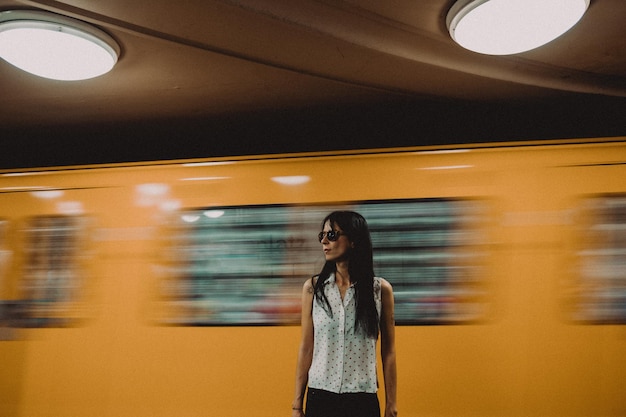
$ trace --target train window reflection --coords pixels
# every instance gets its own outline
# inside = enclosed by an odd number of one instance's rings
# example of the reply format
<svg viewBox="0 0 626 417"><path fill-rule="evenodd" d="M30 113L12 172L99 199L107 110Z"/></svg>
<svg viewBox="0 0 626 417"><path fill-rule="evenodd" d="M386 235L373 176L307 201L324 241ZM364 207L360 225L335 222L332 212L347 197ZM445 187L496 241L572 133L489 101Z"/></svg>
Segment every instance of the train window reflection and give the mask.
<svg viewBox="0 0 626 417"><path fill-rule="evenodd" d="M482 264L486 242L481 237L481 224L484 219L483 206L478 200L428 200L363 201L340 205L215 207L180 211L166 223L166 263L160 289L162 300L159 321L164 324L183 325L262 325L299 323L301 287L305 279L319 272L324 261L316 236L320 229L321 219L332 210L347 209L358 211L366 217L371 228L376 274L386 278L393 284L396 300L396 320L398 325L464 323L482 319L486 312L486 297ZM208 211L219 212L220 216L200 215Z"/></svg>
<svg viewBox="0 0 626 417"><path fill-rule="evenodd" d="M70 325L76 318L76 305L83 286L84 278L80 260L84 254L84 241L87 219L82 216L41 216L29 219L25 231L25 243L23 275L20 281L20 290L21 300L19 304L17 315L20 327L52 327Z"/></svg>
<svg viewBox="0 0 626 417"><path fill-rule="evenodd" d="M582 216L581 244L578 251L577 274L578 279L571 291L574 295L573 299L572 318L576 321L601 324L626 324L626 195L614 195L598 196L587 199L583 205Z"/></svg>

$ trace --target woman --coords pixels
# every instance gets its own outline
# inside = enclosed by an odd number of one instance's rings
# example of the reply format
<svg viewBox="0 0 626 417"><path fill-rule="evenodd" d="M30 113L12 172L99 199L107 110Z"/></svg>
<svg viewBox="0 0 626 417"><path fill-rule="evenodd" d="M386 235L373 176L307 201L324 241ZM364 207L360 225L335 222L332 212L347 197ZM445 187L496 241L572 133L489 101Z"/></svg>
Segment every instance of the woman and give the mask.
<svg viewBox="0 0 626 417"><path fill-rule="evenodd" d="M360 214L348 211L338 211L330 214L324 219L322 232L318 235L326 261L321 273L304 283L302 295L301 341L297 363L294 399L292 405L292 417L304 417L304 397L307 384L306 417L380 417L380 407L376 393L378 386L376 372L376 345L379 333L381 337L381 351L386 398L384 417L397 417L396 398L396 367L393 290L386 280L374 276L371 238L366 221Z"/></svg>

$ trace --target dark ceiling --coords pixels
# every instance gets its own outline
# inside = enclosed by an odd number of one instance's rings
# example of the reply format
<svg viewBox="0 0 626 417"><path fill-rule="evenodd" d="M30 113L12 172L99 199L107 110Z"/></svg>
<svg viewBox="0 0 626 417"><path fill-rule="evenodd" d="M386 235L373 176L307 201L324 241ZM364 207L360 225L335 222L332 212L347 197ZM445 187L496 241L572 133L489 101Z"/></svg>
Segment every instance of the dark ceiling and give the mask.
<svg viewBox="0 0 626 417"><path fill-rule="evenodd" d="M626 135L626 0L592 0L587 14L572 30L546 46L516 56L494 57L469 52L454 44L447 32L444 20L453 0L242 0L132 1L124 0L20 1L0 0L0 11L26 9L49 11L91 23L109 33L120 45L123 52L115 69L102 77L78 82L53 81L31 76L0 60L0 90L3 98L0 113L0 168L64 165L253 154L569 138L617 136Z"/></svg>

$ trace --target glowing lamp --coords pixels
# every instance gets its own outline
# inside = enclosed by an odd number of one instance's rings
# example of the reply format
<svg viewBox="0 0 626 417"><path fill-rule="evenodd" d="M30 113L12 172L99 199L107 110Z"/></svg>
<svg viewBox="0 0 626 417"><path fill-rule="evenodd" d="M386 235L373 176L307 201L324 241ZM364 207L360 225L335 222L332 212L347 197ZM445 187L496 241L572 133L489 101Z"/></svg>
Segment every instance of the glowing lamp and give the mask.
<svg viewBox="0 0 626 417"><path fill-rule="evenodd" d="M447 26L452 39L466 49L483 54L496 55L506 55L520 53L537 48L555 39L565 33L579 21L587 10L590 0L459 0L452 7L447 16Z"/></svg>
<svg viewBox="0 0 626 417"><path fill-rule="evenodd" d="M84 22L51 13L36 11L6 11L0 13L0 57L16 67L35 75L46 78L65 81L90 79L106 73L112 69L117 62L120 52L119 45L106 33Z"/></svg>

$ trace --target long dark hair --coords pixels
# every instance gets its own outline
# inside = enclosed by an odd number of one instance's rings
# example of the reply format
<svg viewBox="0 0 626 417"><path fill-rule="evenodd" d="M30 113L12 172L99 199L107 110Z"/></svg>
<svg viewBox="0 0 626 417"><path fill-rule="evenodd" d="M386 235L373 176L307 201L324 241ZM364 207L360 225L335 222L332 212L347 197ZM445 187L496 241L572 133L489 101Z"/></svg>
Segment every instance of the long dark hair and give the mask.
<svg viewBox="0 0 626 417"><path fill-rule="evenodd" d="M379 330L379 319L374 298L374 285L373 252L369 228L365 219L362 215L352 211L335 211L326 216L322 223L322 229L328 221L333 228L338 226L353 244L348 253L348 269L351 280L354 284L356 299L356 307L355 330L359 328L363 330L368 337L377 339ZM317 281L313 280L315 298L332 317L332 310L329 302L324 292L324 286L332 273L336 273L336 263L328 260L317 277Z"/></svg>

